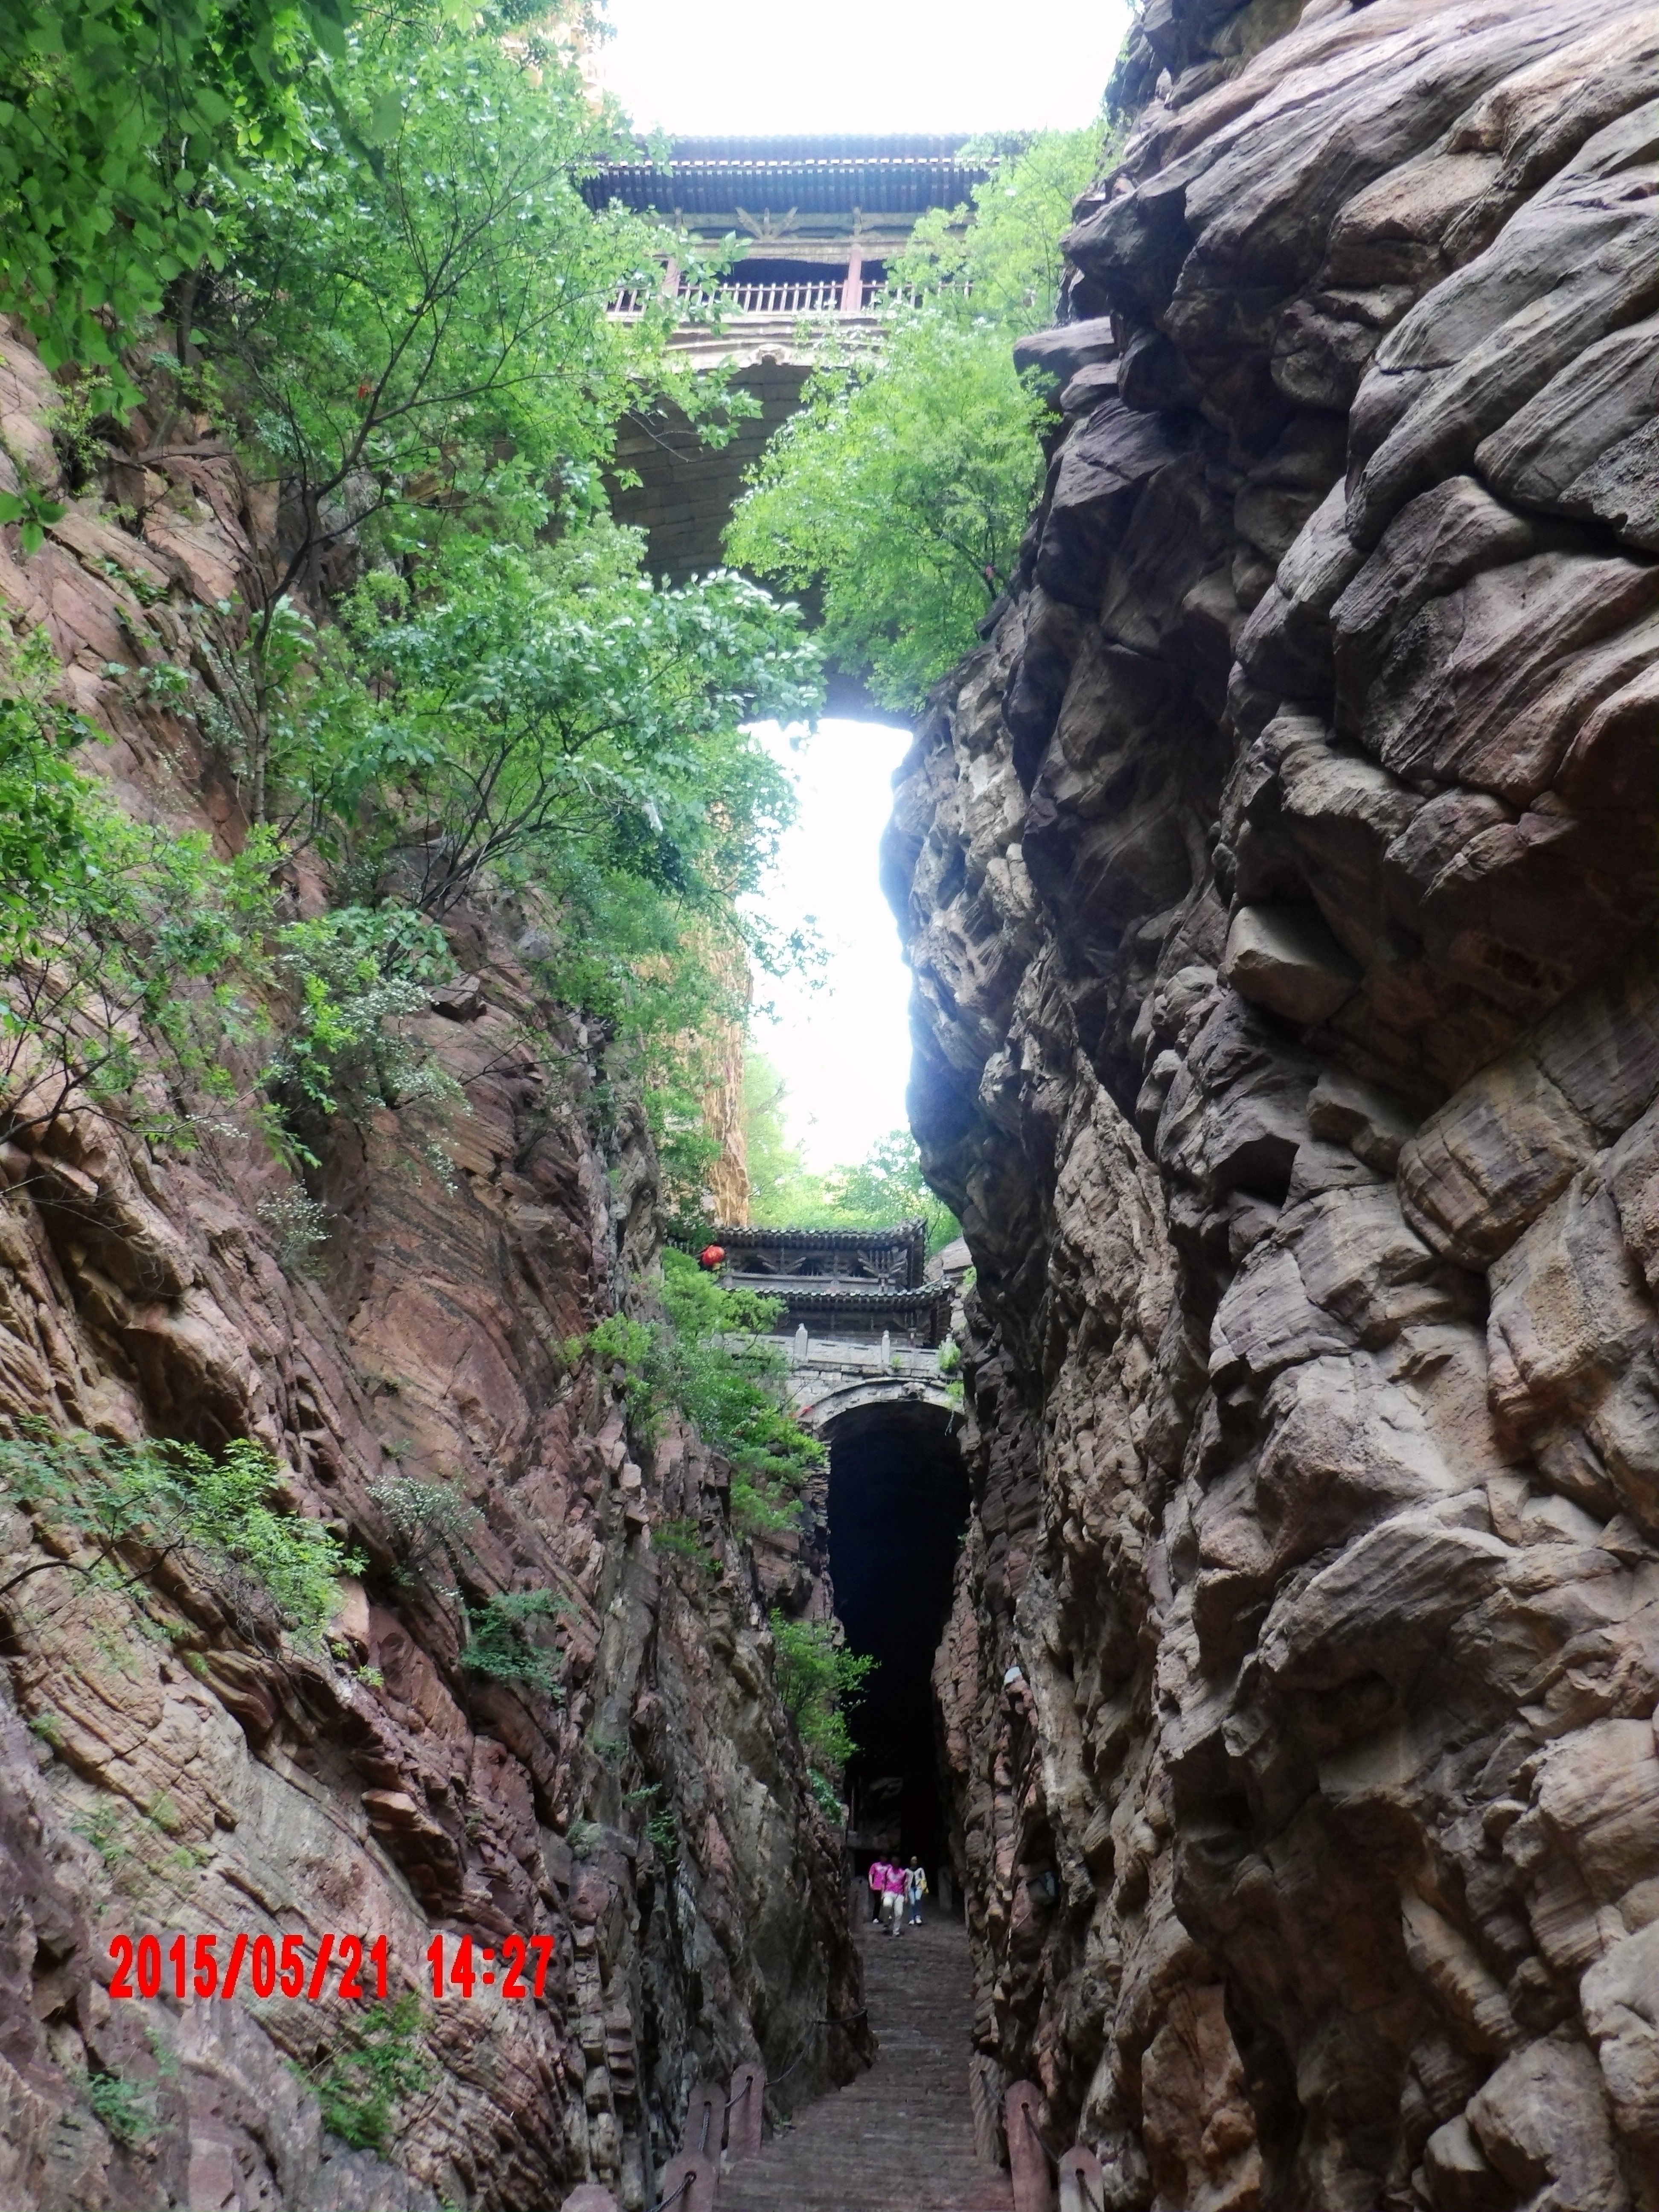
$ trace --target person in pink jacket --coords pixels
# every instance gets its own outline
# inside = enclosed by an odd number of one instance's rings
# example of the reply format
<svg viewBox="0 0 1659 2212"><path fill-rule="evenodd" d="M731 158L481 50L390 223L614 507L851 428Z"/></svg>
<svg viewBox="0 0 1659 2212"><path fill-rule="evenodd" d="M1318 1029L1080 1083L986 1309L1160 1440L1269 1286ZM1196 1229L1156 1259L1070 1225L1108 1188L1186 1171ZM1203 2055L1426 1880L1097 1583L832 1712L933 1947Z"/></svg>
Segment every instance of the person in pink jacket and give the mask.
<svg viewBox="0 0 1659 2212"><path fill-rule="evenodd" d="M885 1912L886 1878L890 1870L886 1862L878 1856L872 1862L868 1869L867 1881L872 1900L872 1917L879 1921L884 1919Z"/></svg>
<svg viewBox="0 0 1659 2212"><path fill-rule="evenodd" d="M884 1920L890 1935L896 1937L902 1930L905 1891L905 1879L902 1869L894 1863L884 1863L882 1907Z"/></svg>

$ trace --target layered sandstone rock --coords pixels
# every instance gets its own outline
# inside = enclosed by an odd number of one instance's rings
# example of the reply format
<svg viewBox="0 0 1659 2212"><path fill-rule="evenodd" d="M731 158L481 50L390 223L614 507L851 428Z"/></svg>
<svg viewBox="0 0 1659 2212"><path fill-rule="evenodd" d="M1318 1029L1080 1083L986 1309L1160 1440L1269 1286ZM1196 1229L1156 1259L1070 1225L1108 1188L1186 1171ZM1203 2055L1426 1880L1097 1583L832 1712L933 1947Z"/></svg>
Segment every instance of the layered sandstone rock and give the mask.
<svg viewBox="0 0 1659 2212"><path fill-rule="evenodd" d="M696 2081L760 2055L797 2097L854 2064L858 2046L818 2023L860 2005L834 1844L813 1808L799 1750L774 1690L760 1590L724 1512L728 1470L672 1425L651 1450L634 1449L612 1385L562 1348L620 1302L647 1300L657 1220L656 1164L636 1111L599 1143L589 1040L533 983L526 917L508 908L460 914L451 937L465 974L411 1027L463 1096L441 1124L337 1123L325 1145L330 1236L320 1277L283 1251L292 1181L234 1114L211 1115L188 1152L82 1108L0 1155L0 1412L111 1437L257 1437L287 1469L288 1504L331 1522L368 1558L363 1583L345 1588L332 1650L281 1650L176 1574L139 1606L50 1572L7 1589L3 1606L9 1683L0 1708L0 2195L7 2212L179 2205L310 2212L434 2212L441 2203L538 2212L590 2177L644 2205ZM199 450L155 465L116 459L114 486L142 536L85 498L32 559L0 555L1 611L48 628L75 698L109 736L105 768L134 810L191 824L204 768L191 729L106 665L184 657L262 544L259 501L224 454ZM434 1929L556 1937L546 2004L429 2000L417 2054L427 2073L386 2158L325 2136L309 2081L349 2046L361 2014L327 2001L111 2002L112 1933L217 1933L285 1931L388 1936L393 1990L424 1987ZM465 1595L540 1588L561 1598L558 1700L465 1671L450 1574L416 1574L370 1486L397 1474L442 1486L470 1507ZM50 482L40 364L10 343L0 365L0 428ZM667 1518L701 1523L712 1564L653 1551L650 1534ZM137 2124L100 2124L88 2081L124 2082ZM28 1561L31 1529L14 1516L7 1550Z"/></svg>
<svg viewBox="0 0 1659 2212"><path fill-rule="evenodd" d="M1048 348L1065 415L1016 589L927 719L901 781L887 866L916 975L915 1121L931 1176L961 1212L979 1272L967 1375L977 1510L939 1667L975 1944L981 2062L1042 2084L1050 2131L1100 2146L1114 2207L1616 2212L1659 2204L1659 1417L1654 1358L1659 1000L1650 951L1659 574L1654 494L1659 78L1651 9L1572 1L1158 3L1139 19L1118 84L1140 116L1118 172L1079 210L1069 299L1085 349ZM1091 335L1109 316L1119 353L1103 366Z"/></svg>

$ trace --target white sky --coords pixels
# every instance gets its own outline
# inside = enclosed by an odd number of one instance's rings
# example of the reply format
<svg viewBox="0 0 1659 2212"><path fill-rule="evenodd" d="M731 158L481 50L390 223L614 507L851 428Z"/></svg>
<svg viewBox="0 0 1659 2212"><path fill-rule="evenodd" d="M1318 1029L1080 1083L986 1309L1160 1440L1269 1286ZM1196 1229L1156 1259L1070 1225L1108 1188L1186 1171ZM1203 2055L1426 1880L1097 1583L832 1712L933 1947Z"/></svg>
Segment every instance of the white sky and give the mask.
<svg viewBox="0 0 1659 2212"><path fill-rule="evenodd" d="M774 1000L778 1018L756 1021L752 1036L785 1081L785 1125L817 1170L858 1160L875 1140L905 1123L903 1098L910 1052L906 1012L910 978L901 960L896 925L878 882L878 844L890 809L890 778L911 742L907 731L861 723L826 720L798 752L774 731L767 734L775 751L797 777L800 817L786 838L771 886L755 903L774 927L787 932L811 917L830 957L816 988L799 981L757 978L757 997Z"/></svg>
<svg viewBox="0 0 1659 2212"><path fill-rule="evenodd" d="M1083 125L1097 109L1128 19L1124 0L1046 0L1037 36L997 0L609 0L608 15L616 34L601 47L599 74L639 126L687 135L962 131Z"/></svg>
<svg viewBox="0 0 1659 2212"><path fill-rule="evenodd" d="M1128 20L1127 0L1046 0L1038 37L994 0L608 0L614 35L600 47L598 75L639 127L685 135L946 133L1082 125L1095 113ZM785 1078L787 1125L815 1169L854 1161L905 1119L903 1093L908 1073L908 975L900 960L896 928L877 884L877 845L890 807L890 778L908 744L908 732L862 724L827 721L801 755L782 750L800 779L800 815L762 908L784 930L813 915L831 955L820 988L757 981L777 1006L778 1019L756 1024L756 1041Z"/></svg>

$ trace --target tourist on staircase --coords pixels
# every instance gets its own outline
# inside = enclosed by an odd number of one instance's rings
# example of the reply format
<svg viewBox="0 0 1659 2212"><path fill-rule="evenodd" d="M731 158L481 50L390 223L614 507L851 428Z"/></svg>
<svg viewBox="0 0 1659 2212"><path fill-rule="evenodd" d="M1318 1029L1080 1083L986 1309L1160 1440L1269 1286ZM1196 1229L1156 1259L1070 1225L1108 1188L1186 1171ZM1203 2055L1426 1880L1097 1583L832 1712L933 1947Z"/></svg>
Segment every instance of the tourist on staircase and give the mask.
<svg viewBox="0 0 1659 2212"><path fill-rule="evenodd" d="M878 1855L868 1869L867 1881L872 1898L872 1919L879 1922L884 1921L888 1867L886 1862Z"/></svg>
<svg viewBox="0 0 1659 2212"><path fill-rule="evenodd" d="M906 1916L910 1925L922 1925L921 1899L928 1893L928 1886L919 1858L913 1856L903 1874Z"/></svg>
<svg viewBox="0 0 1659 2212"><path fill-rule="evenodd" d="M883 1906L884 1918L889 1933L896 1938L902 1934L903 1923L906 1878L904 1870L895 1863L884 1863L883 1874Z"/></svg>

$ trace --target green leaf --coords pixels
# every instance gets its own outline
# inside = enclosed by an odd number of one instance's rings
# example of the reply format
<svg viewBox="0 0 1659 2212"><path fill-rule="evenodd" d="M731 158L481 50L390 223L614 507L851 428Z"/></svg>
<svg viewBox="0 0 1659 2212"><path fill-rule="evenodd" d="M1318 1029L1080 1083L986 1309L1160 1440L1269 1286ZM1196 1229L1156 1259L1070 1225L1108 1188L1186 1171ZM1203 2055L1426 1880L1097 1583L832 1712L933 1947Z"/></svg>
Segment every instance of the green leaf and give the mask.
<svg viewBox="0 0 1659 2212"><path fill-rule="evenodd" d="M362 128L362 135L368 143L376 146L384 145L398 137L404 118L404 103L395 90L386 88L377 94L371 106L368 120Z"/></svg>

